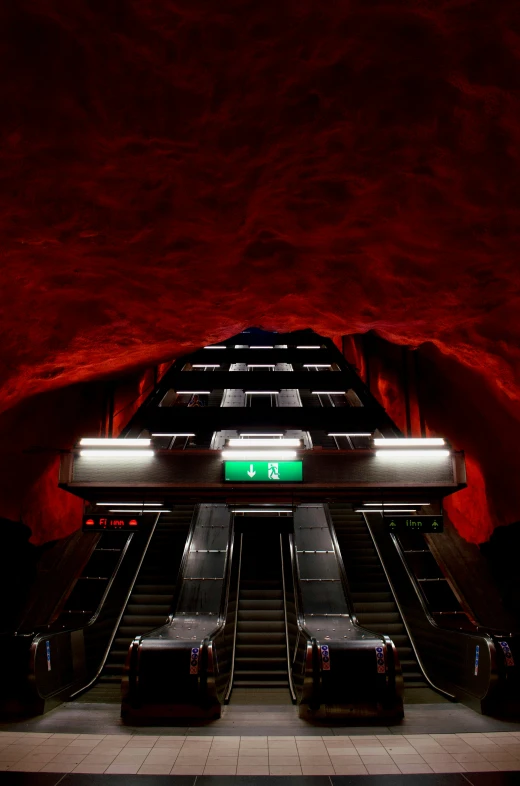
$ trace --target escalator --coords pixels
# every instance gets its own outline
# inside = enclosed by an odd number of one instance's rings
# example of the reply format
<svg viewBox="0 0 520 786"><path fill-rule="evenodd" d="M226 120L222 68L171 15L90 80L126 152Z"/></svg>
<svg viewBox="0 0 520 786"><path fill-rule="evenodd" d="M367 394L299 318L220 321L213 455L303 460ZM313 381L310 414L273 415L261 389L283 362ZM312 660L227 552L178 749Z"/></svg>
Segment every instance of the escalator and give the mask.
<svg viewBox="0 0 520 786"><path fill-rule="evenodd" d="M129 647L135 636L146 633L164 624L171 610L177 576L194 510L193 505L175 506L170 513L161 514L157 524L113 641L100 677L93 687L81 694L78 701L83 702L120 703L120 687L123 670Z"/></svg>
<svg viewBox="0 0 520 786"><path fill-rule="evenodd" d="M246 532L241 535L241 561L234 669L234 689L271 690L283 691L289 700L287 649L280 539L280 533L273 529L263 533L260 539L258 533Z"/></svg>
<svg viewBox="0 0 520 786"><path fill-rule="evenodd" d="M414 651L386 576L366 524L362 515L355 512L350 504L329 505L330 512L348 579L350 594L356 616L360 625L379 634L390 636L397 648L401 664L405 690L405 701L440 700L439 696L431 691L419 665Z"/></svg>

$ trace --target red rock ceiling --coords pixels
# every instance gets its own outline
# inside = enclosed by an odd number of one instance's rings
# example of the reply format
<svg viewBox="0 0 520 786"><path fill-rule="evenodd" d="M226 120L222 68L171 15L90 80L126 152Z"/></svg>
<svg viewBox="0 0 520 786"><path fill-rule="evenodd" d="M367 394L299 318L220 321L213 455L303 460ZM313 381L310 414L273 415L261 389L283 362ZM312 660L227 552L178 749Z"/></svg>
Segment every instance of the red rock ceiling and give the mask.
<svg viewBox="0 0 520 786"><path fill-rule="evenodd" d="M393 343L436 347L431 367L455 380L468 369L475 383L464 395L475 397L471 414L480 418L465 427L443 404L431 401L430 419L456 441L471 434L471 459L485 478L474 483L481 500L507 497L495 523L518 519L516 436L519 426L519 155L520 11L516 2L392 2L285 2L126 0L8 0L0 6L2 131L0 189L2 325L0 392L4 436L28 396L155 363L253 324L280 330L311 327L330 336L374 330ZM488 464L505 450L509 476L498 483ZM5 515L13 509L13 488L8 482L2 496ZM35 441L25 419L16 434L20 443ZM473 540L488 536L489 528L473 525ZM40 493L35 486L26 504L35 507ZM69 415L62 442L74 431ZM4 466L9 465L10 444L4 444Z"/></svg>

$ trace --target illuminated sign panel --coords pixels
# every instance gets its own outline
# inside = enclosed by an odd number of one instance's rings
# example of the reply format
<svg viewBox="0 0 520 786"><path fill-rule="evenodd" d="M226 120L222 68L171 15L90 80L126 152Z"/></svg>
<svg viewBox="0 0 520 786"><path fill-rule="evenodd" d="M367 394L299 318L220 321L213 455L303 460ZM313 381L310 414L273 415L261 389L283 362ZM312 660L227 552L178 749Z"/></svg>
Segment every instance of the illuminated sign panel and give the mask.
<svg viewBox="0 0 520 786"><path fill-rule="evenodd" d="M140 525L140 518L135 516L125 515L93 514L95 515L87 515L83 516L83 523L82 527L83 531L136 531Z"/></svg>
<svg viewBox="0 0 520 786"><path fill-rule="evenodd" d="M276 461L225 461L224 465L225 481L240 482L301 482L303 479L302 474L302 461Z"/></svg>
<svg viewBox="0 0 520 786"><path fill-rule="evenodd" d="M443 516L434 516L430 515L420 516L414 516L400 515L392 516L388 515L384 517L389 531L398 533L414 531L424 533L436 533L443 532Z"/></svg>

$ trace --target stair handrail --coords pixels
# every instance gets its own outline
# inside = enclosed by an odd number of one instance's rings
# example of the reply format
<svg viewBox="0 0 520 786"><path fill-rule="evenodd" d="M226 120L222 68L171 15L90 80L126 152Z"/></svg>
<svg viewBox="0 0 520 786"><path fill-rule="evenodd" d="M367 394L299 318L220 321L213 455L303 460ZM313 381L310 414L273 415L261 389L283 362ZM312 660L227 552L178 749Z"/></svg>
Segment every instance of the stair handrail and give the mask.
<svg viewBox="0 0 520 786"><path fill-rule="evenodd" d="M283 533L280 533L280 551L282 571L282 581L283 601L284 619L286 650L286 655L288 671L289 689L293 703L296 703L296 694L293 681L291 664L289 638L288 624L287 605L286 590L285 571L283 551Z"/></svg>
<svg viewBox="0 0 520 786"><path fill-rule="evenodd" d="M239 592L241 573L242 555L243 537L243 533L240 533L240 545L238 555L237 584L237 593L235 615L233 634L233 639L231 657L231 666L228 686L224 695L224 703L228 703L232 690L233 686L235 663L235 658L238 623L238 612ZM229 583L231 580L231 569L230 567L229 576Z"/></svg>

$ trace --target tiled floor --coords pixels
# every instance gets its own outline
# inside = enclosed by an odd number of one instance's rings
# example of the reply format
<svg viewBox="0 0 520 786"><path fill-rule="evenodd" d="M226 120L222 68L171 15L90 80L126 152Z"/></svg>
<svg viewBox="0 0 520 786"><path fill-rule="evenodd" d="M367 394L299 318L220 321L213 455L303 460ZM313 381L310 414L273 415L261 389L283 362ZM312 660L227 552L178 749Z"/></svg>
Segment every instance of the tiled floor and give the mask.
<svg viewBox="0 0 520 786"><path fill-rule="evenodd" d="M0 732L0 770L4 772L201 776L205 775L240 776L354 776L453 773L515 772L520 785L520 732L397 735L379 734L276 736L236 736L124 735Z"/></svg>

